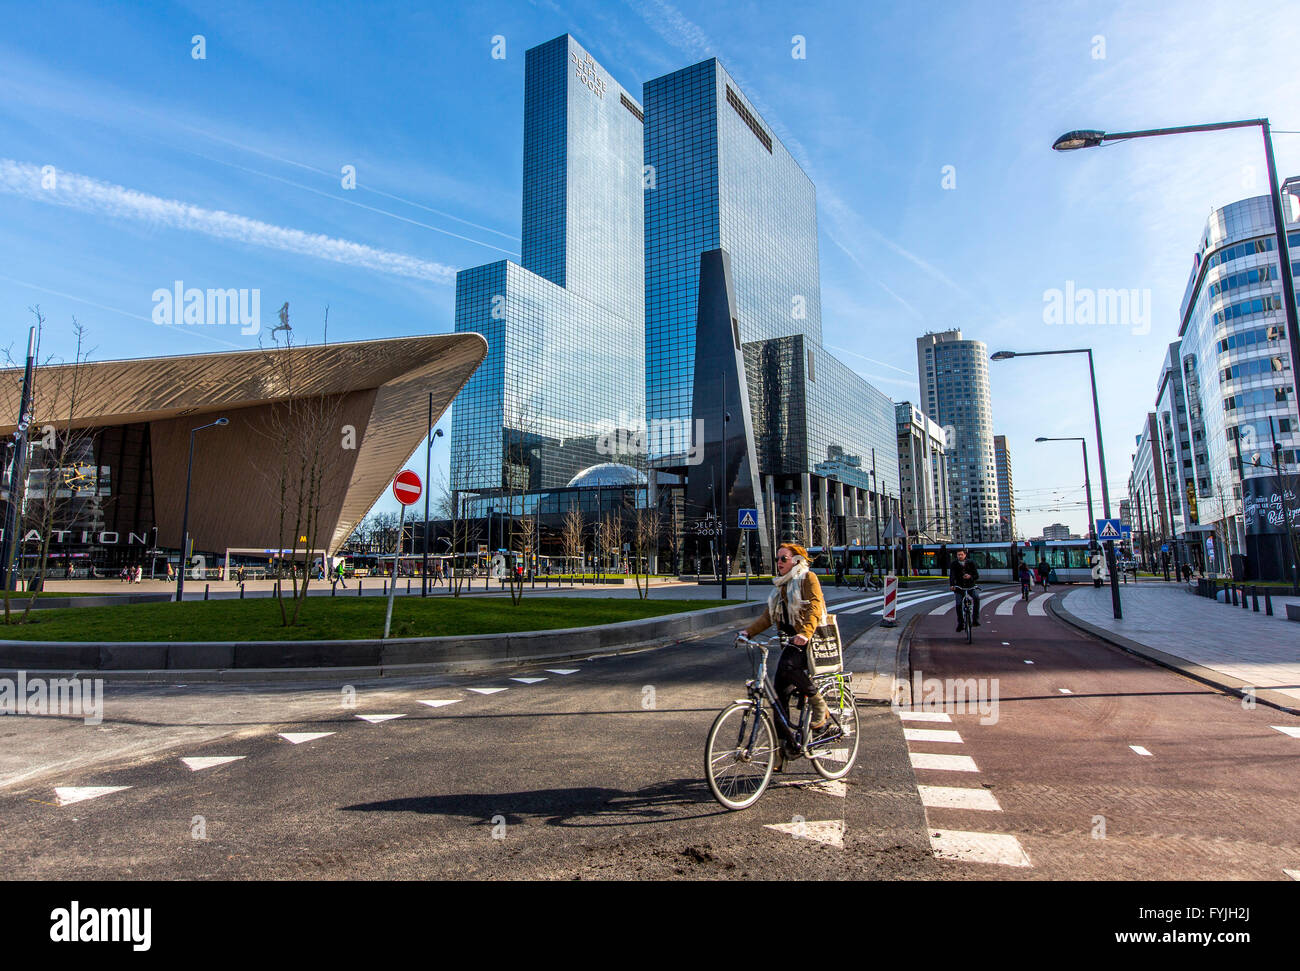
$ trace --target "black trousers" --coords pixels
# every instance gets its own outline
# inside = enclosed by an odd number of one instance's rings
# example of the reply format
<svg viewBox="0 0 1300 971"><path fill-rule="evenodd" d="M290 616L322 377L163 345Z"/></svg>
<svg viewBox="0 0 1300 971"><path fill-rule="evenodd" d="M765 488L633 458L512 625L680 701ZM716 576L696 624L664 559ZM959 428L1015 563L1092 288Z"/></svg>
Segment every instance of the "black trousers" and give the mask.
<svg viewBox="0 0 1300 971"><path fill-rule="evenodd" d="M781 711L788 721L790 716L789 701L796 691L807 697L817 692L807 671L806 649L788 643L782 653L775 672L774 685ZM792 735L782 724L780 718L774 718L778 732L784 740L792 740Z"/></svg>

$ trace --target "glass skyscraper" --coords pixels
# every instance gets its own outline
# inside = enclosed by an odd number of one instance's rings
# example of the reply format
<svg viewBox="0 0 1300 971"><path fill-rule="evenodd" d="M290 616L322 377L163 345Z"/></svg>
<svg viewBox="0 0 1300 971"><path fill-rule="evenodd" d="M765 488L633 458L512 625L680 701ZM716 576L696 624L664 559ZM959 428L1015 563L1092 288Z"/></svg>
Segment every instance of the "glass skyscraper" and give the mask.
<svg viewBox="0 0 1300 971"><path fill-rule="evenodd" d="M455 403L452 428L452 488L491 501L504 490L539 494L581 485L583 471L610 459L601 437L621 428L645 430L646 502L670 505L678 538L691 532L691 521L737 505L757 504L764 529L758 549L770 554L772 539L793 538L811 546L842 542L897 507L899 492L895 415L892 401L823 349L815 187L725 69L713 58L646 83L642 107L568 34L531 49L526 56L521 263L502 261L464 270L457 277L456 330L481 332L491 345L488 356ZM720 443L723 423L741 453L699 462L697 421ZM701 280L707 260L711 271L712 309L700 307ZM746 406L726 404L742 387ZM699 548L701 565L718 554Z"/></svg>
<svg viewBox="0 0 1300 971"><path fill-rule="evenodd" d="M889 509L898 507L898 465L893 402L823 349L815 186L717 59L710 59L648 82L644 87L646 184L646 419L684 424L701 410L693 397L700 254L719 248L728 254L736 295L735 340L742 348L766 525L774 539L794 538L813 546L845 543L852 522L887 514L874 497L890 496ZM669 465L673 471L691 476L691 470Z"/></svg>
<svg viewBox="0 0 1300 971"><path fill-rule="evenodd" d="M455 329L481 333L489 340L489 355L455 402L452 427L452 487L456 492L563 488L578 472L609 459L598 451L600 435L644 421L644 264L641 107L570 35L564 35L527 51L525 65L524 160L521 263L501 261L461 271L457 276Z"/></svg>

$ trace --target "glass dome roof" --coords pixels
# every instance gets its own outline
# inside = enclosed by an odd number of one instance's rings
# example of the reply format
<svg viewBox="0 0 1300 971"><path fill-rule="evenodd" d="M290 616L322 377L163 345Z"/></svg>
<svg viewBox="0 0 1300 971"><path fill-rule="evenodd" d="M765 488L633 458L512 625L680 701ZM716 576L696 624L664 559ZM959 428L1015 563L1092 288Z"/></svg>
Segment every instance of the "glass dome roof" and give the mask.
<svg viewBox="0 0 1300 971"><path fill-rule="evenodd" d="M591 466L575 475L567 484L569 488L578 487L588 488L599 487L642 485L647 483L646 477L637 470L624 464L609 462Z"/></svg>

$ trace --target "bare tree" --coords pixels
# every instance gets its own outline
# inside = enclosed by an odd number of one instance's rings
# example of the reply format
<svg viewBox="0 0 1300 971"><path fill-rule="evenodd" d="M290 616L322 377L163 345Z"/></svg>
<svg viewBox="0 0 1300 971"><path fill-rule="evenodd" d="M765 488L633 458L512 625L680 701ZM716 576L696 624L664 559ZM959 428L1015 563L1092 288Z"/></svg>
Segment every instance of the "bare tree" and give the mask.
<svg viewBox="0 0 1300 971"><path fill-rule="evenodd" d="M11 594L7 583L3 594L5 623L26 623L48 571L51 539L56 525L78 511L99 519L99 469L94 456L92 430L72 428L87 379L85 365L91 351L85 347L85 328L73 318L72 327L77 339L73 362L55 367L55 361L46 361L36 373L31 401L31 421L28 432L29 461L24 483L10 482L10 502L19 502L16 535L11 538L6 576L10 576L21 559L26 537L34 531L39 538L28 599L20 617L15 622L11 610ZM35 319L38 348L46 319L38 307L29 308Z"/></svg>
<svg viewBox="0 0 1300 971"><path fill-rule="evenodd" d="M586 528L586 522L579 505L575 503L569 507L564 516L561 535L561 542L567 568L572 572L576 572L581 562L583 550L583 541Z"/></svg>
<svg viewBox="0 0 1300 971"><path fill-rule="evenodd" d="M639 599L647 599L650 589L650 564L651 556L657 549L661 527L661 515L658 508L649 508L638 505L633 512L631 530L631 550L633 557L632 571L635 577Z"/></svg>
<svg viewBox="0 0 1300 971"><path fill-rule="evenodd" d="M302 351L294 343L286 302L279 311L279 325L271 331L277 347L263 349L263 365L272 377L280 400L270 405L254 429L272 443L276 459L261 470L278 508L277 534L282 568L287 559L290 566L292 607L286 604L283 584L276 584L282 625L297 625L310 582L312 554L319 553L323 561L327 551L314 549L329 492L340 477L344 459L342 425L344 396L310 394ZM300 544L306 567L300 584L296 569ZM283 333L283 343L277 335Z"/></svg>

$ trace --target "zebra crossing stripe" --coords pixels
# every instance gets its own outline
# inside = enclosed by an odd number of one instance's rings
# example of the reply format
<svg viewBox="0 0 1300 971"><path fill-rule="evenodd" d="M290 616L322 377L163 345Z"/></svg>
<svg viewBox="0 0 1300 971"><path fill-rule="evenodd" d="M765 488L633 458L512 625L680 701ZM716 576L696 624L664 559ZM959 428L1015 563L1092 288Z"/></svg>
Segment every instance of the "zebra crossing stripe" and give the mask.
<svg viewBox="0 0 1300 971"><path fill-rule="evenodd" d="M952 730L911 728L904 728L904 736L906 741L931 742L938 742L959 744L963 742L959 732Z"/></svg>
<svg viewBox="0 0 1300 971"><path fill-rule="evenodd" d="M961 755L945 755L941 754L909 752L909 758L913 768L949 771L980 772L972 757Z"/></svg>
<svg viewBox="0 0 1300 971"><path fill-rule="evenodd" d="M923 805L928 808L965 809L982 811L1001 812L1002 808L992 793L982 788L934 786L918 784L917 788Z"/></svg>
<svg viewBox="0 0 1300 971"><path fill-rule="evenodd" d="M951 723L951 717L947 713L928 711L912 711L904 710L899 712L900 719L904 721L936 722Z"/></svg>
<svg viewBox="0 0 1300 971"><path fill-rule="evenodd" d="M936 858L968 862L977 862L1019 867L1031 867L1032 863L1016 837L1005 834L971 832L947 830L932 830L930 834L932 848Z"/></svg>
<svg viewBox="0 0 1300 971"><path fill-rule="evenodd" d="M1046 616L1046 600L1053 595L1049 592L1044 592L1036 595L1030 602L1028 606L1028 614L1031 616Z"/></svg>

